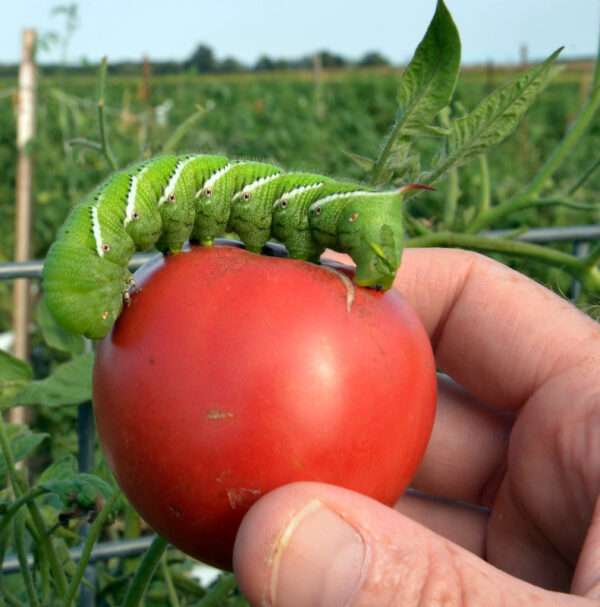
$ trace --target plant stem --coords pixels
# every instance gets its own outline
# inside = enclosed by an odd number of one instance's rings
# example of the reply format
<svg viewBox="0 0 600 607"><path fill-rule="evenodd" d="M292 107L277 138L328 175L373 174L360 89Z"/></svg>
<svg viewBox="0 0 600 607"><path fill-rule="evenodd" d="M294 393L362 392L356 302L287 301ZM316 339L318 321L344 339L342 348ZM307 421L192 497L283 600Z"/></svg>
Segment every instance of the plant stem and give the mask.
<svg viewBox="0 0 600 607"><path fill-rule="evenodd" d="M444 208L443 225L448 229L452 229L455 220L457 207L460 194L458 171L455 167L449 171L448 180L448 188Z"/></svg>
<svg viewBox="0 0 600 607"><path fill-rule="evenodd" d="M498 238L493 238L476 235L447 232L439 232L424 236L408 239L405 243L405 247L450 247L465 248L482 252L504 253L513 256L524 257L561 268L579 279L585 278L588 287L600 291L600 281L596 276L592 276L588 271L585 260L549 247L523 242Z"/></svg>
<svg viewBox="0 0 600 607"><path fill-rule="evenodd" d="M76 146L85 147L96 151L103 152L103 148L101 144L97 142L83 138L74 138L66 141L67 146L73 147Z"/></svg>
<svg viewBox="0 0 600 607"><path fill-rule="evenodd" d="M39 487L29 491L13 502L2 516L0 523L0 535L8 525L15 514L22 506L32 501L39 496L45 493L45 491Z"/></svg>
<svg viewBox="0 0 600 607"><path fill-rule="evenodd" d="M392 128L385 141L384 145L379 154L372 169L370 181L370 185L377 185L385 168L399 134L404 124L402 120L396 120Z"/></svg>
<svg viewBox="0 0 600 607"><path fill-rule="evenodd" d="M0 449L6 462L7 471L14 494L18 498L22 497L26 490L18 476L15 461L9 441L3 417L0 413Z"/></svg>
<svg viewBox="0 0 600 607"><path fill-rule="evenodd" d="M81 554L76 571L71 580L67 591L64 606L69 607L74 599L90 558L93 547L97 540L110 513L120 494L120 491L115 491L105 504L89 529Z"/></svg>
<svg viewBox="0 0 600 607"><path fill-rule="evenodd" d="M540 169L528 186L520 194L504 203L490 209L486 212L479 215L467 228L467 232L472 234L479 232L510 213L520 210L530 205L531 201L537 199L540 193L547 182L571 153L578 142L585 133L593 117L600 106L600 83L596 83L589 100L580 113L576 120L563 139Z"/></svg>
<svg viewBox="0 0 600 607"><path fill-rule="evenodd" d="M568 194L572 195L583 186L586 182L600 166L600 156L583 174L575 184L569 189Z"/></svg>
<svg viewBox="0 0 600 607"><path fill-rule="evenodd" d="M180 607L180 603L178 599L176 590L173 581L172 577L170 573L166 559L166 553L164 553L160 561L161 573L164 580L167 588L167 592L169 600L171 607Z"/></svg>
<svg viewBox="0 0 600 607"><path fill-rule="evenodd" d="M25 533L23 517L20 513L14 520L14 529L15 547L20 567L20 572L23 579L29 603L33 607L40 607L39 601L27 560L27 556L25 548L24 538Z"/></svg>
<svg viewBox="0 0 600 607"><path fill-rule="evenodd" d="M2 574L0 576L0 598L5 600L10 607L26 607L15 597L14 597L4 585L5 579ZM11 530L9 527L3 535L0 535L0 569L3 562ZM0 605L4 606L4 600Z"/></svg>
<svg viewBox="0 0 600 607"><path fill-rule="evenodd" d="M584 260L587 267L593 267L597 265L600 261L600 242L596 243Z"/></svg>
<svg viewBox="0 0 600 607"><path fill-rule="evenodd" d="M53 543L48 535L46 527L41 514L37 506L34 501L30 500L25 502L28 509L38 536L40 547L44 552L48 559L53 572L57 589L61 595L65 594L67 586L65 574L59 562ZM14 493L19 498L25 496L26 488L22 484L17 475L14 459L6 431L5 423L0 413L0 449L6 461L8 473Z"/></svg>
<svg viewBox="0 0 600 607"><path fill-rule="evenodd" d="M57 590L60 596L65 596L67 589L67 582L63 567L60 562L53 543L48 533L40 511L35 502L30 502L26 503L34 525L38 533L41 551L43 551L49 562L50 567L52 571Z"/></svg>
<svg viewBox="0 0 600 607"><path fill-rule="evenodd" d="M420 222L416 219L411 216L405 211L404 217L404 221L406 229L408 233L413 233L419 235L426 235L432 232Z"/></svg>
<svg viewBox="0 0 600 607"><path fill-rule="evenodd" d="M225 601L228 596L236 588L236 581L233 574L222 574L214 585L210 588L205 596L197 603L197 607L219 607L224 604Z"/></svg>
<svg viewBox="0 0 600 607"><path fill-rule="evenodd" d="M189 116L177 127L172 135L165 143L162 148L162 153L172 153L183 138L191 129L194 125L207 111L205 107L198 106L195 112Z"/></svg>
<svg viewBox="0 0 600 607"><path fill-rule="evenodd" d="M118 165L110 148L108 141L105 114L105 94L107 71L107 57L103 57L101 63L99 70L99 96L97 104L100 134L101 146L102 151L112 170L117 170Z"/></svg>
<svg viewBox="0 0 600 607"><path fill-rule="evenodd" d="M2 594L0 598L6 599L6 604L10 607L27 607L22 603L11 593L6 589L2 587Z"/></svg>
<svg viewBox="0 0 600 607"><path fill-rule="evenodd" d="M167 541L159 535L157 535L145 554L133 579L132 579L121 607L137 607L139 604L152 578L156 568L160 560L168 545Z"/></svg>
<svg viewBox="0 0 600 607"><path fill-rule="evenodd" d="M491 205L491 183L489 170L489 166L486 153L479 156L480 165L481 185L481 196L478 209L478 215L487 211Z"/></svg>

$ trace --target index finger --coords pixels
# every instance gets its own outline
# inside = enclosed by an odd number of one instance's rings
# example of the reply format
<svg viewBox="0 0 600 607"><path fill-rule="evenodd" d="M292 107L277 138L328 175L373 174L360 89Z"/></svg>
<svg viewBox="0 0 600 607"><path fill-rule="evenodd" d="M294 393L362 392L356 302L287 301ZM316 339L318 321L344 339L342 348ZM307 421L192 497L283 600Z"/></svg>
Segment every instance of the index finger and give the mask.
<svg viewBox="0 0 600 607"><path fill-rule="evenodd" d="M600 349L600 326L570 303L536 282L498 262L479 254L455 249L408 249L403 254L402 262L394 286L413 306L429 334L439 367L479 399L496 407L513 410L521 406L550 377L572 367L590 353L582 346L592 338ZM343 257L332 255L339 260Z"/></svg>

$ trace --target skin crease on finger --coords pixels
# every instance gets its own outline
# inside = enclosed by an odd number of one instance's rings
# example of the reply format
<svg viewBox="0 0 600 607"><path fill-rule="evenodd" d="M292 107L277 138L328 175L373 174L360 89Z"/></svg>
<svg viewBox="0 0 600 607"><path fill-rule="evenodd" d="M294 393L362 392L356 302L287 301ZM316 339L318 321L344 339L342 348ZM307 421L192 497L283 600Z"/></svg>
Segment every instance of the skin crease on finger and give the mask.
<svg viewBox="0 0 600 607"><path fill-rule="evenodd" d="M600 326L570 304L528 278L488 258L461 250L406 250L395 285L415 308L431 337L439 366L469 391L471 398L517 418L508 440L499 438L488 423L478 424L466 415L460 423L448 424L448 419L461 419L456 406L440 407L445 426L452 426L454 433L437 424L426 457L415 479L416 486L430 494L492 505L491 516L485 532L482 552L491 563L516 576L546 588L568 591L600 488ZM479 467L471 449L473 430L489 434ZM457 494L457 478L462 485L464 464L472 469L462 490L471 495ZM443 518L436 510L434 529L444 531ZM427 524L424 505L416 519ZM446 520L447 536L452 536L451 517ZM471 431L451 436L464 424ZM591 573L577 570L577 578L590 577ZM472 533L468 541L477 546ZM412 504L413 513L420 508ZM476 499L487 492L485 499Z"/></svg>

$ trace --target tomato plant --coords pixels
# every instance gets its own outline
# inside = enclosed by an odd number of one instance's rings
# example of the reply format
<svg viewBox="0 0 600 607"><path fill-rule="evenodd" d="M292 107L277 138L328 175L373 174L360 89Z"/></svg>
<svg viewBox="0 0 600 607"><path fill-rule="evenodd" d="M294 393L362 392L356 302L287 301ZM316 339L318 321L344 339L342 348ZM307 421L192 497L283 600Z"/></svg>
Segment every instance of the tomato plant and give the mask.
<svg viewBox="0 0 600 607"><path fill-rule="evenodd" d="M290 481L312 480L340 485L393 505L418 466L430 435L435 407L435 366L428 338L415 313L397 292L356 288L333 271L307 262L256 255L234 247L196 248L160 262L140 279L140 288L110 333L98 346L94 375L94 406L101 443L118 481L136 509L156 531L194 558L229 569L236 531L246 510L263 494Z"/></svg>

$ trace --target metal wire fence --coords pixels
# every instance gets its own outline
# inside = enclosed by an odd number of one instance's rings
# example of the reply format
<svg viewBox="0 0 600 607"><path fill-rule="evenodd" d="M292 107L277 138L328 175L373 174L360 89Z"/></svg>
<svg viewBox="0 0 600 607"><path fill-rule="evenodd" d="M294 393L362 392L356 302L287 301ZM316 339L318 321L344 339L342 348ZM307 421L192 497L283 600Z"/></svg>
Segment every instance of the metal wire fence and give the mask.
<svg viewBox="0 0 600 607"><path fill-rule="evenodd" d="M528 230L514 238L522 241L536 243L573 242L573 253L578 256L585 256L590 242L600 240L600 224L550 228L540 228ZM90 402L81 404L78 408L77 430L78 440L78 463L81 472L90 472L94 464L95 433L92 406ZM131 540L123 540L97 543L92 552L90 563L115 558L123 558L136 556L145 551L154 538L150 536ZM24 262L0 264L0 280L8 280L20 278L40 279L44 261L38 260ZM17 557L9 554L2 564L2 574L14 573L20 569ZM91 607L95 604L93 592L83 584L79 604L83 607ZM130 269L134 270L160 254L136 254L131 260ZM280 244L268 243L267 252L275 256L286 256L285 249ZM498 230L482 233L487 236L503 237L511 231ZM571 292L572 300L578 296L580 288L577 282L573 281ZM77 547L70 550L72 558L76 561L81 557L81 548ZM87 581L92 581L94 577L94 569L91 565L86 573ZM223 244L241 245L235 241L219 240ZM33 564L33 556L29 556L29 562Z"/></svg>

